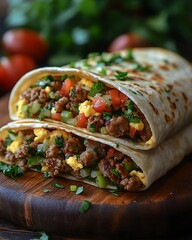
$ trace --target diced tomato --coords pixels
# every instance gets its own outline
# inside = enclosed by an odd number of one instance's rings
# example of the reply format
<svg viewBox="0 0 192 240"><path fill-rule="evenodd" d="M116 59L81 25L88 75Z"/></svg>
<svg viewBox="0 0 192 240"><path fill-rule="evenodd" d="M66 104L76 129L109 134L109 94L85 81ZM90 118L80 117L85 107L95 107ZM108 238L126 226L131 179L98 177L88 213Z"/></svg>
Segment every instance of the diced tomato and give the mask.
<svg viewBox="0 0 192 240"><path fill-rule="evenodd" d="M70 90L75 86L75 82L73 81L69 78L67 78L63 83L62 88L61 86L60 93L64 96L69 97Z"/></svg>
<svg viewBox="0 0 192 240"><path fill-rule="evenodd" d="M77 117L77 127L86 128L87 126L87 122L88 118L86 117L84 113L80 113Z"/></svg>
<svg viewBox="0 0 192 240"><path fill-rule="evenodd" d="M113 106L117 106L121 105L121 103L125 102L128 98L128 97L116 89L112 89L108 91L110 92L109 93L110 95L112 100L112 104Z"/></svg>
<svg viewBox="0 0 192 240"><path fill-rule="evenodd" d="M113 106L117 106L120 105L121 101L119 94L120 96L120 92L119 91L115 89L111 89L110 91L109 89L109 93L110 95L112 100L112 104Z"/></svg>
<svg viewBox="0 0 192 240"><path fill-rule="evenodd" d="M107 153L107 154L108 157L112 157L114 155L115 151L115 149L114 148L110 148Z"/></svg>
<svg viewBox="0 0 192 240"><path fill-rule="evenodd" d="M53 113L51 116L52 119L57 121L61 121L61 114L59 113Z"/></svg>
<svg viewBox="0 0 192 240"><path fill-rule="evenodd" d="M134 138L136 133L137 129L131 126L130 129L130 130L129 134L131 138Z"/></svg>
<svg viewBox="0 0 192 240"><path fill-rule="evenodd" d="M102 113L104 111L109 111L110 113L111 109L111 106L108 106L104 98L103 98L99 96L95 98L94 98L92 103L93 105L93 109L98 112Z"/></svg>

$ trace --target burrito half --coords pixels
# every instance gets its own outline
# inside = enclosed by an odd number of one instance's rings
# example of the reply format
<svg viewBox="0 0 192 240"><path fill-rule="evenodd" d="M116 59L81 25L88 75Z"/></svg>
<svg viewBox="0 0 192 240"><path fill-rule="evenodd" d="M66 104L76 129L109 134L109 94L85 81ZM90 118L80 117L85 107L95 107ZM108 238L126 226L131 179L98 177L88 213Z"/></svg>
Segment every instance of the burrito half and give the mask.
<svg viewBox="0 0 192 240"><path fill-rule="evenodd" d="M118 146L113 142L97 138L91 135L87 135L83 133L77 132L70 128L65 128L61 125L44 122L30 122L25 121L21 122L13 122L0 129L0 169L6 173L11 172L12 176L15 176L15 172L18 173L32 169L43 173L47 176L55 177L60 175L70 179L78 180L92 184L101 188L114 188L119 190L132 191L140 191L146 189L157 179L165 174L168 170L172 168L182 160L185 155L192 151L192 125L186 128L176 135L168 139L157 148L147 151L134 150L124 146Z"/></svg>
<svg viewBox="0 0 192 240"><path fill-rule="evenodd" d="M166 138L190 123L192 119L192 66L185 60L176 54L163 49L155 48L146 48L142 49L128 50L110 54L90 55L87 59L62 68L56 67L48 67L35 70L22 77L13 90L10 99L9 105L10 115L13 120L16 120L24 118L45 119L49 121L57 121L63 124L68 125L79 131L91 134L110 141L111 136L116 143L138 149L149 149L155 147Z"/></svg>

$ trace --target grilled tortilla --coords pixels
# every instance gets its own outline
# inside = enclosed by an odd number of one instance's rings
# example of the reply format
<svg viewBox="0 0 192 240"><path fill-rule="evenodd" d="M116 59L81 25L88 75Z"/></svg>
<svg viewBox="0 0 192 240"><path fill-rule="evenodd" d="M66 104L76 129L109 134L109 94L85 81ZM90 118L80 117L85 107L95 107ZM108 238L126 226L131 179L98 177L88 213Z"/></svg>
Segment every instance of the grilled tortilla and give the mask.
<svg viewBox="0 0 192 240"><path fill-rule="evenodd" d="M48 176L55 177L59 175L63 176L67 178L82 181L96 186L102 188L115 188L127 191L139 191L147 189L153 182L162 176L170 169L179 163L185 156L191 152L192 148L192 124L170 138L166 139L159 147L147 151L135 150L125 146L117 145L113 142L109 141L90 135L76 131L70 127L66 128L62 125L54 123L31 121L19 121L17 122L12 122L0 129L0 167L6 174L10 169L13 176L13 168L18 172L26 171L31 169L36 170Z"/></svg>
<svg viewBox="0 0 192 240"><path fill-rule="evenodd" d="M160 144L162 141L190 123L192 119L192 66L186 60L174 53L161 48L141 48L143 49L126 50L110 54L105 53L91 55L86 59L64 67L47 67L38 69L30 72L23 76L15 86L11 94L9 105L10 115L13 120L25 118L31 118L49 121L59 121L65 128L68 124L73 129L110 141L111 137L116 143L137 149L141 149L145 150L153 148Z"/></svg>

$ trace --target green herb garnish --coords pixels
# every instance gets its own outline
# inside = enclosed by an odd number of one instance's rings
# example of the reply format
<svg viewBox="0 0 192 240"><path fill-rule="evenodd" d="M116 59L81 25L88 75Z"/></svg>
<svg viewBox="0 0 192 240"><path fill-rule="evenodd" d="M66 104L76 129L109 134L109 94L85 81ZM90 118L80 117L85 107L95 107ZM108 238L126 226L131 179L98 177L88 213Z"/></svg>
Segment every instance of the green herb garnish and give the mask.
<svg viewBox="0 0 192 240"><path fill-rule="evenodd" d="M146 71L150 71L151 67L149 65L145 66L140 64L141 63L136 62L135 65L134 69L132 70L139 71L143 71L141 72Z"/></svg>
<svg viewBox="0 0 192 240"><path fill-rule="evenodd" d="M80 208L80 212L85 213L83 212L87 212L91 206L91 202L87 200L84 200L81 205Z"/></svg>
<svg viewBox="0 0 192 240"><path fill-rule="evenodd" d="M110 173L111 173L117 177L120 178L120 175L117 169L113 168L111 170L110 168Z"/></svg>
<svg viewBox="0 0 192 240"><path fill-rule="evenodd" d="M134 80L132 79L129 77L128 76L128 72L118 71L116 71L116 75L115 76L117 80L125 81L128 80Z"/></svg>
<svg viewBox="0 0 192 240"><path fill-rule="evenodd" d="M14 165L8 166L7 164L0 162L0 169L3 173L5 176L10 177L14 179L19 175L22 174L24 174L24 171L18 166Z"/></svg>
<svg viewBox="0 0 192 240"><path fill-rule="evenodd" d="M133 55L133 51L132 48L128 48L127 50L127 54L124 58L123 56L123 59L129 61L134 61L135 59Z"/></svg>
<svg viewBox="0 0 192 240"><path fill-rule="evenodd" d="M44 178L50 178L51 176L49 172L44 172Z"/></svg>
<svg viewBox="0 0 192 240"><path fill-rule="evenodd" d="M56 136L55 138L55 142L56 146L61 147L63 146L64 142L63 137L61 136Z"/></svg>
<svg viewBox="0 0 192 240"><path fill-rule="evenodd" d="M90 124L89 128L90 132L94 133L95 131L96 133L96 128L94 123L93 123L91 124Z"/></svg>
<svg viewBox="0 0 192 240"><path fill-rule="evenodd" d="M111 189L108 191L114 195L114 196L119 197L119 196L116 189Z"/></svg>
<svg viewBox="0 0 192 240"><path fill-rule="evenodd" d="M13 141L10 137L6 137L5 141L5 145L7 148L10 144L11 146L11 144Z"/></svg>
<svg viewBox="0 0 192 240"><path fill-rule="evenodd" d="M44 189L43 191L44 193L48 193L52 191L49 189Z"/></svg>
<svg viewBox="0 0 192 240"><path fill-rule="evenodd" d="M112 117L112 113L108 112L103 112L103 118L107 121L109 121Z"/></svg>
<svg viewBox="0 0 192 240"><path fill-rule="evenodd" d="M40 165L41 161L44 160L44 157L38 156L32 156L28 159L27 164L29 166L35 166Z"/></svg>
<svg viewBox="0 0 192 240"><path fill-rule="evenodd" d="M52 183L51 186L62 189L64 189L64 186L58 183Z"/></svg>
<svg viewBox="0 0 192 240"><path fill-rule="evenodd" d="M104 83L99 81L98 82L94 82L92 87L88 95L93 97L98 93L105 91L106 91L106 87Z"/></svg>

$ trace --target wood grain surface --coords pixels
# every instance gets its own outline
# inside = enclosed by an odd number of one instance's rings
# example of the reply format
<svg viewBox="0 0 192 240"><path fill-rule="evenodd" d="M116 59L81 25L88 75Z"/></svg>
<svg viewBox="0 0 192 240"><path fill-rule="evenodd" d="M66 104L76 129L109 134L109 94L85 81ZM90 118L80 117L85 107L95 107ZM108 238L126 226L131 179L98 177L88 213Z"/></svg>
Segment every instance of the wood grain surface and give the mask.
<svg viewBox="0 0 192 240"><path fill-rule="evenodd" d="M138 193L119 193L118 197L113 195L107 190L100 189L78 182L69 181L61 178L51 179L45 179L41 174L34 172L29 172L15 180L8 178L0 172L0 237L2 237L3 221L9 221L22 227L10 227L10 231L20 234L26 234L32 238L26 238L22 237L13 239L31 239L40 231L44 231L54 237L53 239L76 239L80 238L87 239L93 238L98 239L118 238L119 239L156 239L190 239L191 235L192 209L192 154L184 159L182 163L173 169L165 176L154 183L148 190ZM8 95L0 100L0 126L9 121L7 109ZM75 184L79 186L83 186L84 190L79 196L70 191L70 184ZM91 201L91 208L85 213L80 212L80 206L84 200ZM59 183L65 187L62 189L56 188L52 183ZM51 192L44 193L45 188ZM54 236L60 236L59 238Z"/></svg>

